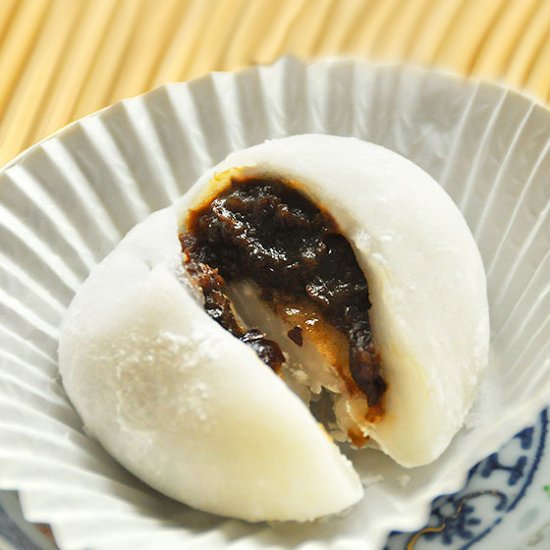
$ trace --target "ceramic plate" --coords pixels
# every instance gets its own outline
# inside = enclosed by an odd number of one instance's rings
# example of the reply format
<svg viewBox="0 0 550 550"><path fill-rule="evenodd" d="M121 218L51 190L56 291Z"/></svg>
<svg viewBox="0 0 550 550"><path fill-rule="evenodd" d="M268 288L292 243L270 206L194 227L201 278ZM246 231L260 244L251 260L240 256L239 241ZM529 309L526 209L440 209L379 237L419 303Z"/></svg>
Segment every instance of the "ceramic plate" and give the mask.
<svg viewBox="0 0 550 550"><path fill-rule="evenodd" d="M532 548L542 550L550 545L550 460L546 451L548 424L548 411L544 410L539 416L535 425L523 429L498 451L476 465L469 473L466 486L457 493L438 497L432 504L429 521L424 527L416 531L407 533L396 532L391 534L385 544L386 550L448 550L468 548L502 548L521 550ZM53 535L47 526L29 524L23 517L16 494L3 492L0 496L0 549L5 550L54 550Z"/></svg>

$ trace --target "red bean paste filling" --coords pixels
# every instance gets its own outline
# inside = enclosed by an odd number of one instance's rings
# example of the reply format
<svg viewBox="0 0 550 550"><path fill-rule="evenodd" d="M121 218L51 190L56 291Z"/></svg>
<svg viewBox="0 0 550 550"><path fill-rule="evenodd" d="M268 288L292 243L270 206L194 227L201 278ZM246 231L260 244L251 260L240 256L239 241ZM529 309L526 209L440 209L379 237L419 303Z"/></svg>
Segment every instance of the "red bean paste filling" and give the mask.
<svg viewBox="0 0 550 550"><path fill-rule="evenodd" d="M349 341L349 370L354 381L367 398L369 406L378 405L385 391L386 384L381 375L380 361L373 344L368 312L370 305L367 282L348 241L341 235L333 218L325 211L318 208L301 193L289 185L276 179L261 178L233 179L230 186L207 204L191 212L188 225L188 232L180 235L186 270L204 294L204 306L207 313L229 332L252 347L261 359L275 371L279 370L285 359L278 345L257 329L244 330L236 319L225 289L226 283L239 280L253 280L262 290L262 297L268 301L282 296L287 301L306 299L316 306L325 321L343 333ZM300 330L288 335L297 345L301 345L302 335Z"/></svg>

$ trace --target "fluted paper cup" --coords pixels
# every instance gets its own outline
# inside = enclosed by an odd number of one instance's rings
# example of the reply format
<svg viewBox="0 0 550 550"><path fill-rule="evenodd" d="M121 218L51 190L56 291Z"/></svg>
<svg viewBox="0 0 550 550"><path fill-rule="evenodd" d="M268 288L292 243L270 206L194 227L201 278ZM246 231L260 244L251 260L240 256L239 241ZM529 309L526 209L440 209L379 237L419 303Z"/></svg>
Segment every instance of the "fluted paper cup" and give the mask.
<svg viewBox="0 0 550 550"><path fill-rule="evenodd" d="M61 549L147 548L178 549L248 548L379 549L391 530L413 530L425 523L432 498L461 488L469 468L530 422L550 400L550 368L549 275L550 113L543 106L514 92L492 84L473 82L442 74L400 66L373 66L361 61L337 60L306 64L287 57L270 67L257 67L235 74L214 73L194 82L164 86L146 95L125 101L75 123L24 153L2 171L0 180L0 488L18 490L27 520L50 524ZM200 174L234 150L277 137L308 132L339 134L376 142L411 159L438 180L462 210L479 245L487 271L492 330L491 363L476 404L465 427L440 459L428 466L405 471L376 451L354 452L352 458L367 486L364 500L346 515L310 524L254 525L204 514L163 497L129 474L86 434L60 383L56 361L58 330L64 312L80 283L133 225L183 194Z"/></svg>

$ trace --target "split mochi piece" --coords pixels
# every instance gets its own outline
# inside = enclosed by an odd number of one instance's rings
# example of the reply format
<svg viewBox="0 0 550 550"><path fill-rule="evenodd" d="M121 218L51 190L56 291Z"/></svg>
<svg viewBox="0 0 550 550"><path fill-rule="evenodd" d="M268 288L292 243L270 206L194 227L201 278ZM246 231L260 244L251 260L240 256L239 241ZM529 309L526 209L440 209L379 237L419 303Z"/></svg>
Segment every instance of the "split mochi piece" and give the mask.
<svg viewBox="0 0 550 550"><path fill-rule="evenodd" d="M94 271L75 296L63 325L59 350L59 361L64 387L88 429L123 466L161 492L201 510L251 521L274 520L310 520L346 509L362 498L363 488L351 465L304 405L247 345L234 338L208 316L178 275L181 260L175 211L170 208L154 214L133 229L118 246Z"/></svg>
<svg viewBox="0 0 550 550"><path fill-rule="evenodd" d="M363 422L362 430L371 442L403 466L412 467L430 463L442 454L463 423L476 395L482 373L488 363L489 319L485 273L476 243L459 209L434 179L411 161L383 147L353 138L311 134L274 140L234 153L201 178L183 198L179 206L180 231L185 231L186 212L217 194L225 183L223 175L234 170L246 176L273 176L293 183L316 205L327 209L352 247L369 286L369 298L372 304L369 315L375 346L380 353L383 377L388 386L384 400L385 414L379 422ZM343 416L352 406L341 402L338 406Z"/></svg>

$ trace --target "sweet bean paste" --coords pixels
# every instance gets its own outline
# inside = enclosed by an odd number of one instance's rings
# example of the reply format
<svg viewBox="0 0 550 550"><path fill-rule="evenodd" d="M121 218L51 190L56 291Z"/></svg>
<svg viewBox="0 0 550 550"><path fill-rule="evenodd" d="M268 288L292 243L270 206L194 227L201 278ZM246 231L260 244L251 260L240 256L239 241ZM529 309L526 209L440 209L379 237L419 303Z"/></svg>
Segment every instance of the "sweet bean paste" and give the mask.
<svg viewBox="0 0 550 550"><path fill-rule="evenodd" d="M190 212L187 232L180 235L185 269L204 295L204 307L208 314L233 335L250 345L264 362L278 372L285 359L278 345L257 329L245 330L237 320L226 292L226 284L239 280L254 281L262 291L262 298L269 303L309 303L322 315L323 321L333 326L345 336L349 344L349 372L356 385L367 397L369 407L379 404L387 386L382 377L379 357L373 344L368 312L370 306L367 282L349 243L339 231L335 221L326 211L319 208L294 187L275 178L232 178L230 185L209 202ZM297 345L303 345L302 328L295 327L288 332L288 337Z"/></svg>

